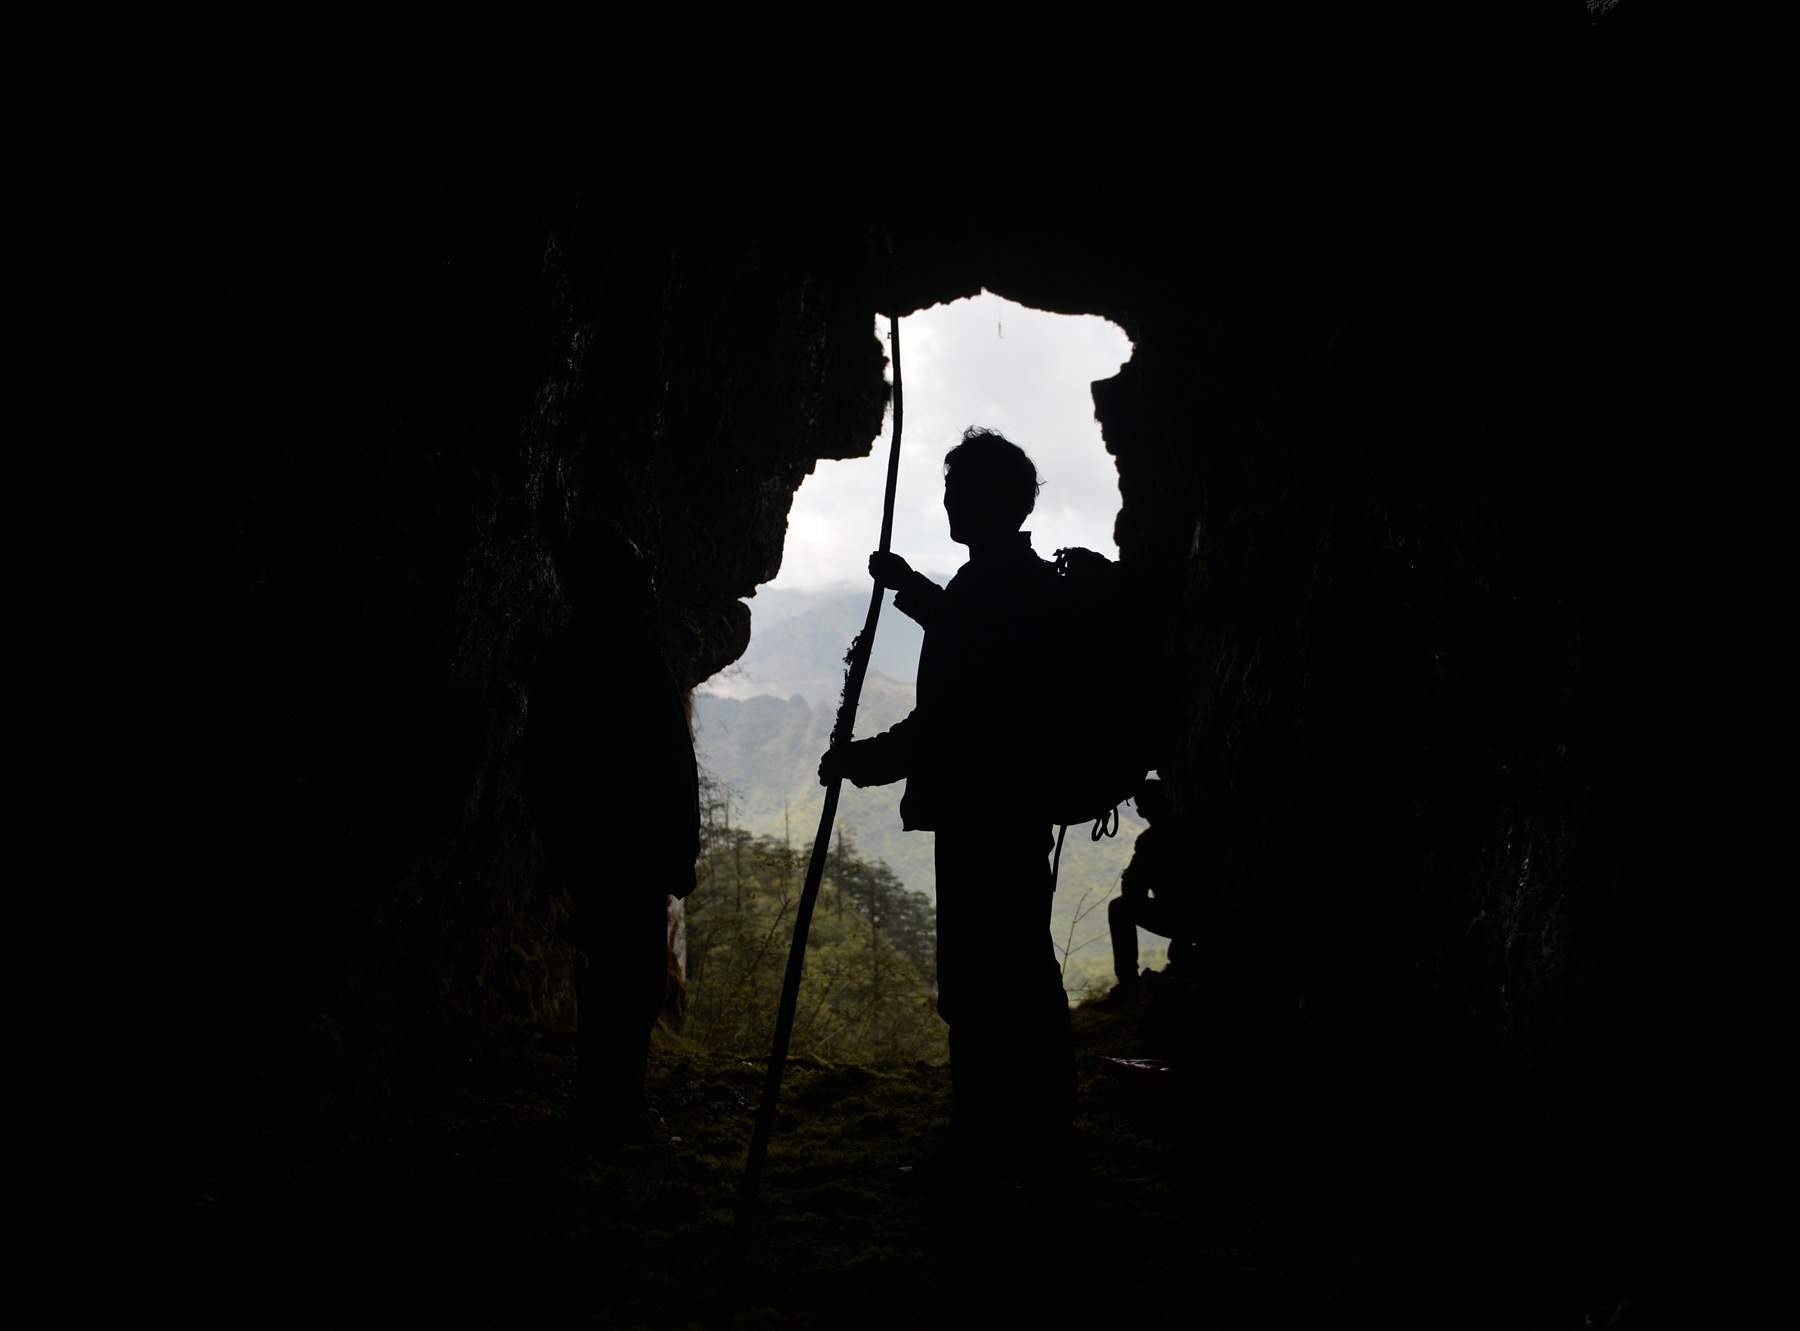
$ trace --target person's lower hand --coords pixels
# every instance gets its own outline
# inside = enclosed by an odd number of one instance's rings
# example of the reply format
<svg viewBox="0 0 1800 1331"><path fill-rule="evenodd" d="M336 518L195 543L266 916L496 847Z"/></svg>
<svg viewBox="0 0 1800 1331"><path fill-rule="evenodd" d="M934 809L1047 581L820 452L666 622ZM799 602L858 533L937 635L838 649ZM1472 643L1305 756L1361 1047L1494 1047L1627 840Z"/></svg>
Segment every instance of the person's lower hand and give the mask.
<svg viewBox="0 0 1800 1331"><path fill-rule="evenodd" d="M819 784L827 786L835 779L841 779L860 787L870 784L876 774L870 769L870 761L876 751L869 747L874 741L862 740L829 750L819 759Z"/></svg>
<svg viewBox="0 0 1800 1331"><path fill-rule="evenodd" d="M875 552L871 554L869 561L870 575L876 584L885 589L898 589L912 574L912 569L904 558L894 553Z"/></svg>

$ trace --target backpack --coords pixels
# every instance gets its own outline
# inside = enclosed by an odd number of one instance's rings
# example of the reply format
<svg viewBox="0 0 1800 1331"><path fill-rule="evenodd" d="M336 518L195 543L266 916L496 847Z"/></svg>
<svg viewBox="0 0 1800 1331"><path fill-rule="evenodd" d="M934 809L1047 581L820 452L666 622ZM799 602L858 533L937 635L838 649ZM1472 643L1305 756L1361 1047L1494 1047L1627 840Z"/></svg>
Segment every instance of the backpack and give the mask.
<svg viewBox="0 0 1800 1331"><path fill-rule="evenodd" d="M1056 550L1046 660L1051 663L1044 709L1046 742L1038 757L1036 782L1044 807L1058 825L1094 821L1093 837L1116 834L1119 805L1133 796L1156 761L1155 719L1150 712L1156 693L1147 685L1155 652L1149 625L1154 622L1144 589L1116 561L1082 547Z"/></svg>

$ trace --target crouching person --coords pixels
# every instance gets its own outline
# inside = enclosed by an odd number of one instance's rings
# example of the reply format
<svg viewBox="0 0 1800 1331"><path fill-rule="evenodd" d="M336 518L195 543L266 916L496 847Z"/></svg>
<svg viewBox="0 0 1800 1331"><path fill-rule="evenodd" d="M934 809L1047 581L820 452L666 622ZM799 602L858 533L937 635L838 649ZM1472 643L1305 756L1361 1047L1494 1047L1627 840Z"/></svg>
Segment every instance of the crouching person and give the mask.
<svg viewBox="0 0 1800 1331"><path fill-rule="evenodd" d="M1169 839L1170 803L1161 780L1145 780L1134 801L1140 815L1150 824L1137 838L1132 858L1121 878L1121 894L1109 903L1108 912L1116 984L1103 1001L1102 1006L1126 1006L1140 998L1143 982L1139 967L1138 929L1171 939L1170 957L1172 964L1191 949L1186 939L1193 919L1190 878L1178 858L1181 848Z"/></svg>

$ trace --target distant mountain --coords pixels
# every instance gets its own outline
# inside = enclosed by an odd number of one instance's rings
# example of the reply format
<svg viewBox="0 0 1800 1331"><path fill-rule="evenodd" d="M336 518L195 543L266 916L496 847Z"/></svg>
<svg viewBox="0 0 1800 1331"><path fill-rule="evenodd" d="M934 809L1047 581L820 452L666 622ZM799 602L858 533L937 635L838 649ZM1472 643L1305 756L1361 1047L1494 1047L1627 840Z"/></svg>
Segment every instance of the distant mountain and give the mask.
<svg viewBox="0 0 1800 1331"><path fill-rule="evenodd" d="M854 636L861 630L868 609L869 587L847 584L819 590L763 589L749 603L753 617L750 646L741 660L702 687L715 696L745 699L761 695L784 699L798 694L812 704L836 707L843 680L843 658ZM893 609L890 592L880 618L869 669L895 682L914 681L923 633L917 624ZM942 585L949 575L931 575Z"/></svg>
<svg viewBox="0 0 1800 1331"><path fill-rule="evenodd" d="M823 802L823 791L817 782L817 762L827 747L835 716L837 684L830 702L814 705L798 694L782 699L766 695L739 699L701 693L695 699L697 749L702 765L732 792L731 823L759 834L790 838L803 852L809 850ZM845 785L836 824L865 857L886 863L909 887L936 896L931 837L902 832L898 808L902 785L861 789ZM858 714L857 734L871 736L898 721L913 709L914 686L871 672L865 683Z"/></svg>

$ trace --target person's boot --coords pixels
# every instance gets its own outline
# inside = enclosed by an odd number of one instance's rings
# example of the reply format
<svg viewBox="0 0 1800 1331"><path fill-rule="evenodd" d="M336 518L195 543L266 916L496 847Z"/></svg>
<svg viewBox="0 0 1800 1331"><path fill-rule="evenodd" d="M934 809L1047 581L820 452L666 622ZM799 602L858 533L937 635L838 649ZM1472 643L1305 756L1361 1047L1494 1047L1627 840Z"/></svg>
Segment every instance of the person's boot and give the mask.
<svg viewBox="0 0 1800 1331"><path fill-rule="evenodd" d="M1106 996L1096 1001L1093 1006L1103 1010L1112 1011L1122 1010L1137 1006L1141 1002L1144 991L1144 984L1140 979L1134 978L1128 981L1123 980L1113 986Z"/></svg>

